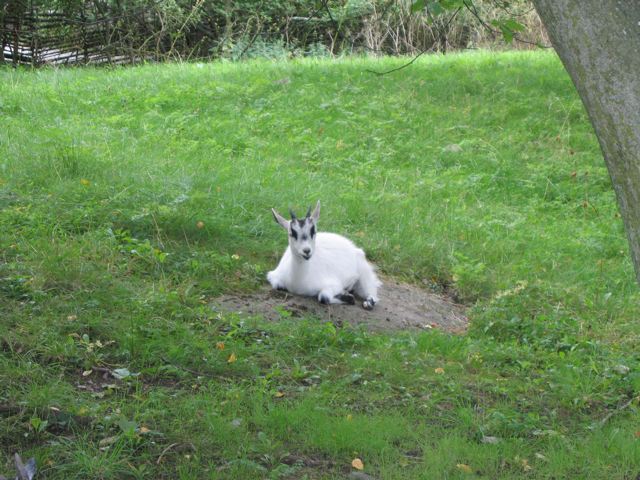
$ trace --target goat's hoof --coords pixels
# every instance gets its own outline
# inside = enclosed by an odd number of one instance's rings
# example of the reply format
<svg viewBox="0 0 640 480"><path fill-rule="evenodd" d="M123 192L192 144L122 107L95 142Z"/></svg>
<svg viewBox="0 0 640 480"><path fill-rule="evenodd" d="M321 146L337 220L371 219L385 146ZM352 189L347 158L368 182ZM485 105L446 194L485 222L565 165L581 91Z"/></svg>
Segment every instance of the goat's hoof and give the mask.
<svg viewBox="0 0 640 480"><path fill-rule="evenodd" d="M364 301L362 305L365 310L372 310L374 307L376 303L376 302L373 298L369 297Z"/></svg>
<svg viewBox="0 0 640 480"><path fill-rule="evenodd" d="M325 295L320 295L319 298L319 302L322 304L327 305L331 303L330 300L330 298Z"/></svg>
<svg viewBox="0 0 640 480"><path fill-rule="evenodd" d="M346 293L342 294L336 295L336 298L345 304L354 305L355 303L355 297L349 293Z"/></svg>
<svg viewBox="0 0 640 480"><path fill-rule="evenodd" d="M286 292L288 291L286 287L282 286L276 286L275 288L277 291Z"/></svg>

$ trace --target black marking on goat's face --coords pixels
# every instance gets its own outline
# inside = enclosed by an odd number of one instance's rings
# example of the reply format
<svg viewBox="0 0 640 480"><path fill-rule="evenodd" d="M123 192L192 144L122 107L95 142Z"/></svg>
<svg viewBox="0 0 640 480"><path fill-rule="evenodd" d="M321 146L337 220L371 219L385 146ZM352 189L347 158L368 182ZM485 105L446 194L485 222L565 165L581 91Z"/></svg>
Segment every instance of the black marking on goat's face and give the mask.
<svg viewBox="0 0 640 480"><path fill-rule="evenodd" d="M301 219L297 218L293 218L290 224L290 229L289 243L292 253L301 259L308 260L312 257L315 249L315 223L309 218L305 218Z"/></svg>

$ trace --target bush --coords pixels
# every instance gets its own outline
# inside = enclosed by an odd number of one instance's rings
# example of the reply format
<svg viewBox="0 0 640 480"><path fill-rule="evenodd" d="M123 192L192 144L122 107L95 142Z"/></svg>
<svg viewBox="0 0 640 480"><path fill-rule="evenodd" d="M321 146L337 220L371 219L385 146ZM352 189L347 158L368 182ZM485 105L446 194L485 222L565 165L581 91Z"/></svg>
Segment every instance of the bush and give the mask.
<svg viewBox="0 0 640 480"><path fill-rule="evenodd" d="M333 55L345 53L414 54L423 51L445 52L451 50L502 45L501 22L520 12L518 20L529 28L520 34L533 43L546 41L540 21L528 2L516 1L508 12L486 0L477 0L474 13L464 9L435 16L428 10L411 13L410 2L396 2L392 0L299 0L295 1L273 0L258 2L247 0L134 0L126 2L110 0L11 0L0 11L0 33L3 46L9 46L11 58L31 63L92 62L131 62L153 59L229 58L234 59L261 57L277 59L300 55ZM476 13L487 24L494 22L496 31L490 31L477 20ZM64 44L64 52L52 46ZM15 48L16 34L20 49ZM532 45L515 43L528 48Z"/></svg>

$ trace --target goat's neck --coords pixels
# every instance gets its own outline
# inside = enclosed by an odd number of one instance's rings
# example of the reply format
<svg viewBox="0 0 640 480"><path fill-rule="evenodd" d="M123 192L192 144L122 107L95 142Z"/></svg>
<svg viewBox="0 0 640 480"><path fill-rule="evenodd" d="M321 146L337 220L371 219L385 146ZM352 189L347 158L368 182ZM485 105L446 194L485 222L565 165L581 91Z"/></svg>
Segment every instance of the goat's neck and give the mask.
<svg viewBox="0 0 640 480"><path fill-rule="evenodd" d="M305 260L301 258L296 255L292 255L292 268L298 271L303 271L309 268L309 266L313 258L309 260Z"/></svg>

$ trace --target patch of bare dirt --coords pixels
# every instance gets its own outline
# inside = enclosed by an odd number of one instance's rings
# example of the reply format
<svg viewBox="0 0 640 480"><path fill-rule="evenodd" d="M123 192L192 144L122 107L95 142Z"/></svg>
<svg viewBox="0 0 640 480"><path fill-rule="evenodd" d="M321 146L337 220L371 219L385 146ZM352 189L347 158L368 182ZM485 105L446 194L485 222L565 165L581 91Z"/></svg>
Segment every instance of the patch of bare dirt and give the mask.
<svg viewBox="0 0 640 480"><path fill-rule="evenodd" d="M322 305L315 298L298 296L286 292L276 291L266 287L256 292L248 294L230 294L219 297L213 301L213 308L224 311L235 312L252 316L259 315L273 322L281 319L283 310L289 312L293 318L314 317L324 322L328 321L337 324L346 322L352 325L365 325L373 331L439 328L446 331L457 333L465 331L467 324L464 307L443 296L432 293L409 284L399 283L387 278L382 278L384 284L379 293L380 301L371 312L363 309L360 301L353 305Z"/></svg>

